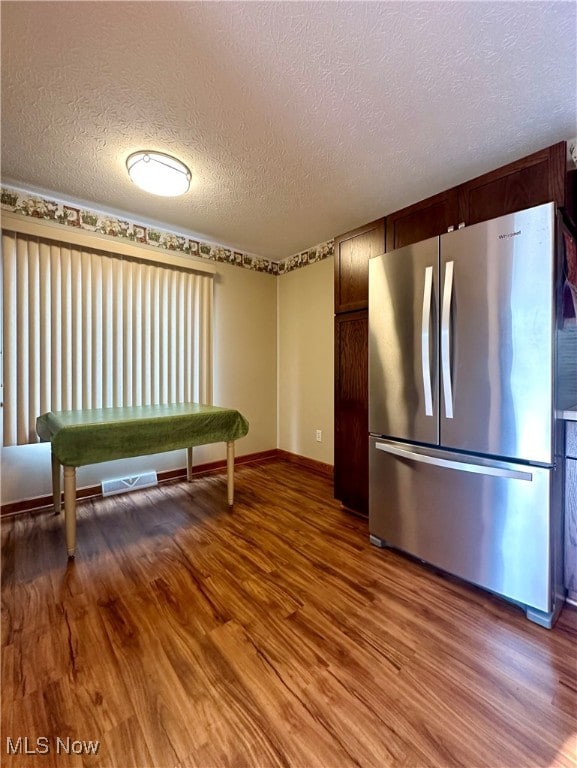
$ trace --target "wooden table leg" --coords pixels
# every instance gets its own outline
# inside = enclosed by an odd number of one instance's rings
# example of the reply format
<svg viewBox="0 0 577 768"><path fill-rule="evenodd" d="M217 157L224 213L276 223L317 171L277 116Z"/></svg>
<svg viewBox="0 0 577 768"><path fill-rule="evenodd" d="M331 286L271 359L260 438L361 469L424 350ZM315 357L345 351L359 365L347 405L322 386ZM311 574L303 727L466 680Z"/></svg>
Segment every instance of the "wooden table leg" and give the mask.
<svg viewBox="0 0 577 768"><path fill-rule="evenodd" d="M51 453L52 471L52 482L53 498L54 512L57 516L61 511L61 466L59 461L53 452Z"/></svg>
<svg viewBox="0 0 577 768"><path fill-rule="evenodd" d="M228 505L232 507L234 500L234 441L227 441L227 483Z"/></svg>
<svg viewBox="0 0 577 768"><path fill-rule="evenodd" d="M65 517L66 539L67 552L69 558L74 558L76 545L76 467L64 466L64 503Z"/></svg>
<svg viewBox="0 0 577 768"><path fill-rule="evenodd" d="M193 453L193 448L188 446L187 451L187 479L189 482L192 481Z"/></svg>

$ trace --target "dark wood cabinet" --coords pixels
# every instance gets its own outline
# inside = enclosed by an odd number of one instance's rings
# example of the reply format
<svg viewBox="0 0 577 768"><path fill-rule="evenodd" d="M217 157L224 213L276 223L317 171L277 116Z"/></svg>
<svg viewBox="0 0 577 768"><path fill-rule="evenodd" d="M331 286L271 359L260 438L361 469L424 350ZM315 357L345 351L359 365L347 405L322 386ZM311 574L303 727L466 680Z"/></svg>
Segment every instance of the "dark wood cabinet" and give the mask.
<svg viewBox="0 0 577 768"><path fill-rule="evenodd" d="M469 181L459 186L459 222L470 225L549 202L555 202L559 208L565 208L567 180L566 165L566 145L564 141Z"/></svg>
<svg viewBox="0 0 577 768"><path fill-rule="evenodd" d="M442 234L447 231L450 226L457 227L459 213L458 194L457 188L453 188L395 212L387 216L386 241L386 250L390 251Z"/></svg>
<svg viewBox="0 0 577 768"><path fill-rule="evenodd" d="M335 496L346 508L364 515L368 514L368 310L335 315L335 455L334 462Z"/></svg>
<svg viewBox="0 0 577 768"><path fill-rule="evenodd" d="M335 496L347 509L364 515L368 514L368 270L369 259L385 252L385 219L379 219L335 238L335 451L334 462Z"/></svg>
<svg viewBox="0 0 577 768"><path fill-rule="evenodd" d="M386 250L390 251L447 232L450 227L467 226L552 201L558 206L573 223L577 223L575 212L577 171L567 172L566 142L561 142L414 204L387 215Z"/></svg>
<svg viewBox="0 0 577 768"><path fill-rule="evenodd" d="M335 313L351 311L366 308L368 304L368 263L370 258L385 252L385 219L379 219L362 227L335 238L334 244L335 262Z"/></svg>
<svg viewBox="0 0 577 768"><path fill-rule="evenodd" d="M567 173L567 177L565 189L565 216L571 223L576 230L577 228L577 169L572 169Z"/></svg>

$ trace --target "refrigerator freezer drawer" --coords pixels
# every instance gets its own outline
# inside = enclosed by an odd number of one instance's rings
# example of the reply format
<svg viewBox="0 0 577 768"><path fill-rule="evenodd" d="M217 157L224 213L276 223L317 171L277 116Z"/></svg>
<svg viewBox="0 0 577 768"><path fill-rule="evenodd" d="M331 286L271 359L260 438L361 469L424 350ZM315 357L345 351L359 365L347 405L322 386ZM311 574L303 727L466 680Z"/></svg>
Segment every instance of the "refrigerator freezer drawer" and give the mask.
<svg viewBox="0 0 577 768"><path fill-rule="evenodd" d="M388 544L486 589L544 612L552 611L552 550L550 518L553 474L551 469L492 461L434 449L429 451L417 446L370 438L369 532Z"/></svg>

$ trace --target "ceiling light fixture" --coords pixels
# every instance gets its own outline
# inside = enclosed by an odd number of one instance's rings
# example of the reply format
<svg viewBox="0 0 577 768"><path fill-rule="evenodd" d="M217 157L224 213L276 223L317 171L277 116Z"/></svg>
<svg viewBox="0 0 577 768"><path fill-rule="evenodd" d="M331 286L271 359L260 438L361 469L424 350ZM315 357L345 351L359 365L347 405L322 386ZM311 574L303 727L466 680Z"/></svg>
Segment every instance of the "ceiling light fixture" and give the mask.
<svg viewBox="0 0 577 768"><path fill-rule="evenodd" d="M126 161L127 170L132 181L140 188L150 193L162 196L176 196L186 193L189 188L191 177L191 171L181 161L165 153L152 151L138 151L130 155Z"/></svg>

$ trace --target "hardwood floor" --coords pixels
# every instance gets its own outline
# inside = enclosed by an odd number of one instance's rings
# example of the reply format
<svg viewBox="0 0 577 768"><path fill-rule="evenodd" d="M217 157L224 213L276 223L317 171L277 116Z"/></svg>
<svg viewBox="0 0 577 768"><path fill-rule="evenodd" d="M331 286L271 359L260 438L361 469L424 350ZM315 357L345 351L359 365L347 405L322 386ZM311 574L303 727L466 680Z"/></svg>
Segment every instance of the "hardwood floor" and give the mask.
<svg viewBox="0 0 577 768"><path fill-rule="evenodd" d="M234 511L226 507L226 478L220 474L78 505L78 558L67 565L62 520L51 515L26 516L2 522L2 766L93 766L97 768L291 766L302 768L455 766L497 768L577 765L577 611L566 607L552 632L529 623L519 609L395 553L369 546L366 522L342 512L327 478L282 461L237 468ZM97 754L81 752L87 741L101 742Z"/></svg>

